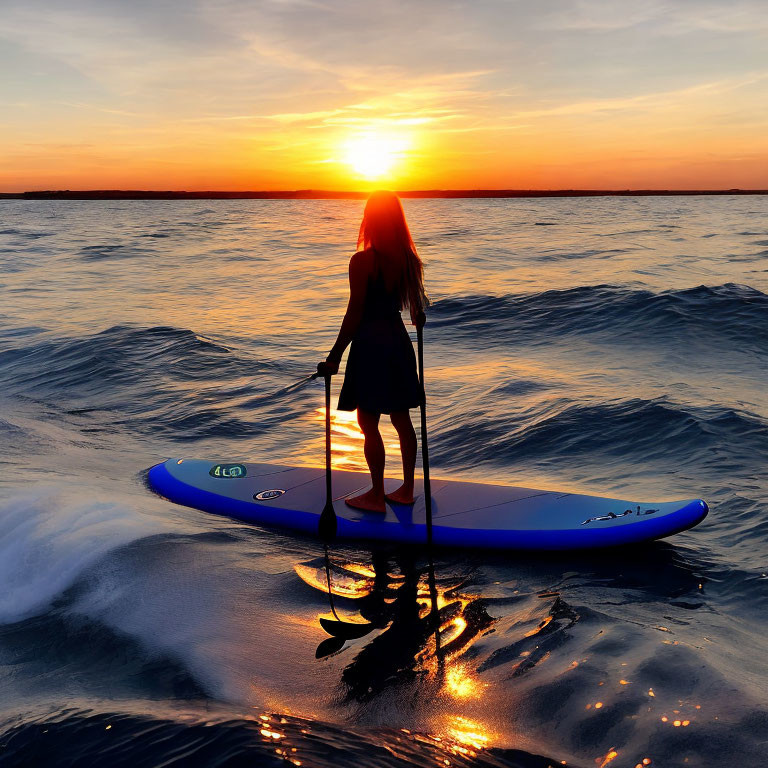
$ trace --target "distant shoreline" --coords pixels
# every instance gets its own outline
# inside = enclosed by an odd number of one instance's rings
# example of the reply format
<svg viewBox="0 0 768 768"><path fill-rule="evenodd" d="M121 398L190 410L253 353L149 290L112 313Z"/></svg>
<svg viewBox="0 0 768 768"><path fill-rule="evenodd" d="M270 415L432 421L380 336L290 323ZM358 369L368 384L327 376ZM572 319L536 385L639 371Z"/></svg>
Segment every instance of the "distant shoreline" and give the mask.
<svg viewBox="0 0 768 768"><path fill-rule="evenodd" d="M21 199L26 200L49 199L98 200L131 200L218 199L366 199L371 192L318 190L309 189L288 191L160 191L138 190L48 190L13 193L0 193L0 199ZM436 190L413 190L396 192L402 198L539 198L562 197L593 197L610 196L615 197L741 195L768 195L768 190L735 189L719 190L664 190L648 189L626 190L586 190L574 189L552 190L485 189L471 190Z"/></svg>

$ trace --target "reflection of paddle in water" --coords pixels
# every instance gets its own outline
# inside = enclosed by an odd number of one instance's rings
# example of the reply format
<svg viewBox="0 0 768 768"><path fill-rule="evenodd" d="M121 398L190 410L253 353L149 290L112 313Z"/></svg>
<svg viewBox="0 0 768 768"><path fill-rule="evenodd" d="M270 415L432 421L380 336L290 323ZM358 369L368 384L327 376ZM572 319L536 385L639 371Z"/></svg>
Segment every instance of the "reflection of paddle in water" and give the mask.
<svg viewBox="0 0 768 768"><path fill-rule="evenodd" d="M366 644L343 672L342 681L347 689L347 698L362 701L372 698L387 687L402 685L427 675L438 688L444 685L447 666L494 622L484 609L482 602L462 595L459 590L463 579L437 581L431 557L426 568L417 566L411 551L397 553L395 557L402 579L394 583L386 576L388 563L384 557L374 564L377 573L381 573L380 586L360 601L360 613L375 625L386 619L390 622L386 629Z"/></svg>
<svg viewBox="0 0 768 768"><path fill-rule="evenodd" d="M331 637L321 643L316 650L316 658L322 658L339 650L343 647L347 640L358 639L370 633L375 628L373 624L367 623L356 623L342 621L337 614L333 600L333 590L331 580L331 571L328 545L326 542L325 547L324 562L329 602L334 621L320 616L319 621L322 627Z"/></svg>
<svg viewBox="0 0 768 768"><path fill-rule="evenodd" d="M353 601L358 614L367 624L344 620L344 628L361 628L361 634L354 637L332 636L319 644L316 654L319 658L341 650L345 644L376 631L376 635L363 646L341 675L349 699L366 700L388 687L430 676L438 687L455 682L447 665L460 656L494 621L485 610L483 601L463 595L460 590L463 579L459 577L437 579L429 564L417 563L413 549L372 553L372 570L354 564L332 565L332 593L338 600ZM325 560L318 560L297 566L295 571L305 582L325 593L326 587ZM436 613L432 608L430 582L434 585ZM338 626L337 622L322 618L320 624Z"/></svg>

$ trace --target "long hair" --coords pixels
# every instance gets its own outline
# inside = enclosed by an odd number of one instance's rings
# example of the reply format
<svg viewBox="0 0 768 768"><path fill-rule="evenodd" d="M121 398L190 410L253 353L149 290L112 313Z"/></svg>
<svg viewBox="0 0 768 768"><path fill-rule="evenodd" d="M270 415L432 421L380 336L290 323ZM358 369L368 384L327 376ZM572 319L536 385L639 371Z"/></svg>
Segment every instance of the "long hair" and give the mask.
<svg viewBox="0 0 768 768"><path fill-rule="evenodd" d="M394 267L395 281L401 309L409 308L415 313L423 310L430 304L423 283L423 264L417 252L406 221L402 203L397 194L387 190L379 190L372 193L367 200L358 236L357 250L372 247L376 253Z"/></svg>

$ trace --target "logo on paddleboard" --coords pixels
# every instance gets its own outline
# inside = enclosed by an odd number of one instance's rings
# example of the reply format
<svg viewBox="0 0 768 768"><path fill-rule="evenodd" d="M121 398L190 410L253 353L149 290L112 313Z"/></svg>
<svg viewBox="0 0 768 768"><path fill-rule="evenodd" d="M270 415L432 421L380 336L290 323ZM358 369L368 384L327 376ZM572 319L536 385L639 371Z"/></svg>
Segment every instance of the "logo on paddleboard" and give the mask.
<svg viewBox="0 0 768 768"><path fill-rule="evenodd" d="M583 521L582 526L593 522L614 520L631 515L635 515L640 516L653 514L659 511L656 509L649 509L641 510L641 506L638 506L636 512L630 509L628 509L621 513L616 513L610 512L606 515L602 516L593 517Z"/></svg>
<svg viewBox="0 0 768 768"><path fill-rule="evenodd" d="M268 489L260 492L254 495L254 500L272 500L279 497L285 493L285 490L281 489Z"/></svg>
<svg viewBox="0 0 768 768"><path fill-rule="evenodd" d="M209 471L209 475L218 478L228 478L228 479L245 477L247 473L246 467L242 464L215 464Z"/></svg>

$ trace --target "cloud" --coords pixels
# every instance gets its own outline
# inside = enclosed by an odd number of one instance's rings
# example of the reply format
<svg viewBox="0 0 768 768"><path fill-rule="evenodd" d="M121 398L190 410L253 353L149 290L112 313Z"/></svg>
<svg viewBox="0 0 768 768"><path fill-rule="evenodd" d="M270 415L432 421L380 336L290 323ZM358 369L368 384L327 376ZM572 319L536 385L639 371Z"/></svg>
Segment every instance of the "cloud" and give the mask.
<svg viewBox="0 0 768 768"><path fill-rule="evenodd" d="M642 24L662 19L669 9L669 4L663 0L635 0L631 4L614 0L573 0L569 2L546 3L547 8L535 25L542 29L608 32L635 27Z"/></svg>
<svg viewBox="0 0 768 768"><path fill-rule="evenodd" d="M535 118L580 115L591 115L613 111L635 111L639 110L650 111L663 107L673 107L677 109L685 102L695 98L710 100L752 85L759 85L768 81L768 71L749 74L745 76L698 84L687 88L661 92L654 92L626 98L610 98L560 104L547 109L514 112L511 117L528 119Z"/></svg>
<svg viewBox="0 0 768 768"><path fill-rule="evenodd" d="M557 2L546 2L535 25L543 29L566 31L570 30L609 33L619 30L643 27L645 34L668 36L677 36L703 31L728 35L736 33L765 34L768 29L768 20L764 0L731 0L725 3L720 0L635 0L631 4L607 0L562 0Z"/></svg>

